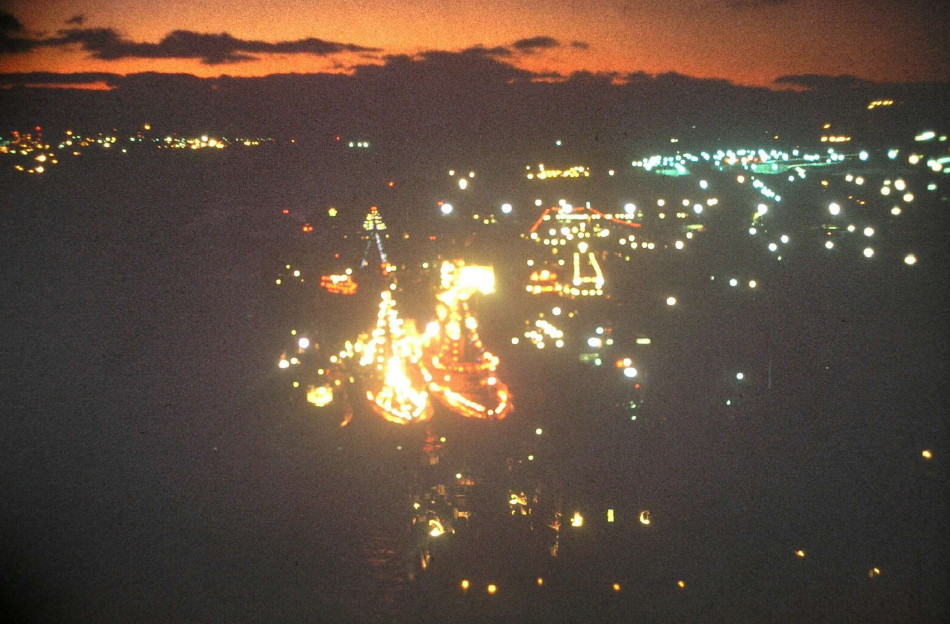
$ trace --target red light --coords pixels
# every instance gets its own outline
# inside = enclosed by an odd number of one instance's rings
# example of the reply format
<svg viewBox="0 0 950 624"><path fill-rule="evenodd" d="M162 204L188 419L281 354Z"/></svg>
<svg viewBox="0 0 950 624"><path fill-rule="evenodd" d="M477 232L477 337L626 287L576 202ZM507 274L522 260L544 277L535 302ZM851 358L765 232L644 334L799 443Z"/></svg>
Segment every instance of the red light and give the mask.
<svg viewBox="0 0 950 624"><path fill-rule="evenodd" d="M640 389L640 385L639 383L635 383L634 385L634 389Z"/></svg>
<svg viewBox="0 0 950 624"><path fill-rule="evenodd" d="M341 137L340 136L336 136L335 139L336 141L340 141L341 139Z"/></svg>
<svg viewBox="0 0 950 624"><path fill-rule="evenodd" d="M393 181L389 181L388 185L391 189L392 188L395 186L395 182Z"/></svg>
<svg viewBox="0 0 950 624"><path fill-rule="evenodd" d="M435 235L430 235L429 238L430 241L434 241L438 239L437 238Z"/></svg>
<svg viewBox="0 0 950 624"><path fill-rule="evenodd" d="M311 224L306 224L301 228L304 233L308 233L312 232L314 228Z"/></svg>
<svg viewBox="0 0 950 624"><path fill-rule="evenodd" d="M283 209L282 212L282 214L287 215L290 213L289 209Z"/></svg>

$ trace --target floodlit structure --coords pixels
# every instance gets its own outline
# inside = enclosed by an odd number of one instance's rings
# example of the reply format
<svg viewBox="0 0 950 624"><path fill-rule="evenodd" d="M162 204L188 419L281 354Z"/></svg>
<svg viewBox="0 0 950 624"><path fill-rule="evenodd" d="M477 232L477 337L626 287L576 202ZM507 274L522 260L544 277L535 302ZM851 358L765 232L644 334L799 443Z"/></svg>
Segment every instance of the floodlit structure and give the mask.
<svg viewBox="0 0 950 624"><path fill-rule="evenodd" d="M599 296L603 294L604 278L603 272L593 252L589 248L587 242L580 242L578 246L578 250L573 253L573 275L569 293L573 296L583 295L594 296Z"/></svg>
<svg viewBox="0 0 950 624"><path fill-rule="evenodd" d="M546 209L529 230L529 238L549 248L555 255L561 247L576 246L571 255L570 274L566 269L563 276L551 269L543 268L532 272L525 290L533 294L551 293L569 297L598 297L604 295L605 275L588 239L608 238L611 226L620 226L622 231L639 228L640 223L597 211L589 207L574 207L564 202L560 207Z"/></svg>

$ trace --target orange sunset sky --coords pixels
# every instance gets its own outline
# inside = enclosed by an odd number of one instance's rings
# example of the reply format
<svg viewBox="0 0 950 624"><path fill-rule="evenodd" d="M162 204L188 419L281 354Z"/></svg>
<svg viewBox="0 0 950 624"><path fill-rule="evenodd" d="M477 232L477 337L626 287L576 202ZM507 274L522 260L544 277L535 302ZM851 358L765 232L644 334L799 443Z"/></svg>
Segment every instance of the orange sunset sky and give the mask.
<svg viewBox="0 0 950 624"><path fill-rule="evenodd" d="M777 77L789 74L849 74L872 80L904 82L950 79L947 39L947 10L941 0L715 0L587 1L412 0L390 3L371 0L337 0L330 2L304 2L288 0L126 0L119 2L96 0L5 1L2 10L16 21L6 20L0 72L181 72L204 76L254 76L292 72L345 72L358 63L384 63L386 55L419 53L428 50L461 51L474 46L504 46L513 53L498 59L529 71L567 75L574 71L663 73L671 71L698 77L721 78L748 85L769 85ZM79 41L63 41L64 28L78 33L79 40L94 29L109 29L122 44L159 44L173 30L214 36L225 32L236 40L275 44L312 38L366 49L323 54L295 51L249 51L242 60L209 63L179 51L122 54L117 58L96 58L96 51ZM538 37L551 38L556 44L520 48L512 44ZM12 52L10 40L37 44Z"/></svg>

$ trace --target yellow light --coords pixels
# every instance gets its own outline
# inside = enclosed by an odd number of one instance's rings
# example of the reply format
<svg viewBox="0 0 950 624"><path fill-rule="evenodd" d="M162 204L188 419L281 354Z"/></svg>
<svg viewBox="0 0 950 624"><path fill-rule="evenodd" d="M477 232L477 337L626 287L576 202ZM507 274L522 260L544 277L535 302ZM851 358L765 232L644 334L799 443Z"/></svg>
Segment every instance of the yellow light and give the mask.
<svg viewBox="0 0 950 624"><path fill-rule="evenodd" d="M677 582L677 586L682 589L685 589L686 584L685 581L681 580L678 580Z"/></svg>
<svg viewBox="0 0 950 624"><path fill-rule="evenodd" d="M607 510L607 522L612 524L615 520L615 516L614 511L612 508Z"/></svg>
<svg viewBox="0 0 950 624"><path fill-rule="evenodd" d="M926 460L928 460L932 459L933 455L931 450L929 449L924 449L921 453L922 458Z"/></svg>
<svg viewBox="0 0 950 624"><path fill-rule="evenodd" d="M869 578L873 578L877 577L881 575L881 570L877 567L873 567L869 570L868 574Z"/></svg>
<svg viewBox="0 0 950 624"><path fill-rule="evenodd" d="M571 519L571 527L579 527L583 526L584 519L580 512L575 512Z"/></svg>
<svg viewBox="0 0 950 624"><path fill-rule="evenodd" d="M805 558L806 554L804 550L797 550L793 552L795 553L795 555L800 558Z"/></svg>
<svg viewBox="0 0 950 624"><path fill-rule="evenodd" d="M494 595L497 591L498 587L494 584L489 584L486 589L488 594L490 595Z"/></svg>
<svg viewBox="0 0 950 624"><path fill-rule="evenodd" d="M652 521L651 514L649 510L643 510L639 515L639 520L641 524L646 525L650 525Z"/></svg>
<svg viewBox="0 0 950 624"><path fill-rule="evenodd" d="M613 583L612 588L614 592L619 592L621 589L621 585L618 583Z"/></svg>
<svg viewBox="0 0 950 624"><path fill-rule="evenodd" d="M329 386L324 385L324 386L308 386L307 401L318 407L323 407L333 402L333 394L332 390Z"/></svg>
<svg viewBox="0 0 950 624"><path fill-rule="evenodd" d="M463 591L467 591L470 587L470 583L467 579L463 579L460 584L461 588Z"/></svg>
<svg viewBox="0 0 950 624"><path fill-rule="evenodd" d="M536 583L539 587L544 585L544 581L542 577L538 577L536 580Z"/></svg>

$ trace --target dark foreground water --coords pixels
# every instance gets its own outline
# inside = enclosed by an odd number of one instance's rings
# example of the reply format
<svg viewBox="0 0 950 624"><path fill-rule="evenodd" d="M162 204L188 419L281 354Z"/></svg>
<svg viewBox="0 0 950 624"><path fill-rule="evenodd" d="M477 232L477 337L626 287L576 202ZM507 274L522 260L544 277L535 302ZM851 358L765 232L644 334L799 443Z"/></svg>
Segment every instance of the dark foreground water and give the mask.
<svg viewBox="0 0 950 624"><path fill-rule="evenodd" d="M547 431L539 462L568 505L598 513L610 506L629 522L612 533L599 529L566 545L561 561L541 566L551 582L532 588L535 568L499 553L499 595L460 591L450 553L435 572L410 581L406 505L420 431L357 423L346 429L305 404L285 386L274 365L291 327L301 323L329 338L372 308L340 307L305 290L276 290L273 278L284 261L317 262L331 242L302 243L278 212L339 204L361 213L375 198L384 176L370 163L352 169L306 166L317 155L272 150L242 154L173 154L103 157L65 165L42 177L0 176L3 419L0 524L0 598L18 622L609 621L939 621L948 615L946 432L947 390L947 204L933 200L887 236L915 250L920 261L913 269L900 263L897 249L875 263L790 253L785 265L768 264L739 247L742 232L713 234L682 260L663 255L614 269L619 283L608 318L619 335L649 334L653 350L642 355L650 407L635 428L614 418L596 390L605 383L570 357L514 349L506 341L530 306L510 295L501 311L489 298L480 304L486 341L501 355L519 410L492 429L467 429L442 413L436 426L467 442L457 453L472 471L492 474L499 460L530 443L535 426ZM737 266L754 274L766 287L739 302L710 285L707 276ZM403 207L428 199L425 178L397 198ZM677 291L682 309L670 318L660 295ZM654 513L649 532L631 520L642 508ZM739 389L730 376L743 369L755 383ZM923 448L935 450L933 462L919 460Z"/></svg>

